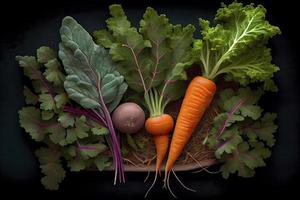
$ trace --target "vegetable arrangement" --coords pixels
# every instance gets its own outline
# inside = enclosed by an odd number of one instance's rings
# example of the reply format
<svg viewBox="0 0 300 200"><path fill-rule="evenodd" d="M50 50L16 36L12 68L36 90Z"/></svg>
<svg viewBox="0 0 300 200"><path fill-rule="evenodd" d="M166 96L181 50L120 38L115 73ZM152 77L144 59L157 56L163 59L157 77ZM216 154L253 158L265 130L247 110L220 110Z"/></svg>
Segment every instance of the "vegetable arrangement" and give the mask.
<svg viewBox="0 0 300 200"><path fill-rule="evenodd" d="M222 4L215 17L213 27L207 20L199 19L201 39L194 39L195 27L190 24L185 26L172 24L164 14L159 14L152 8L147 8L138 28L132 26L120 5L111 5L109 9L111 17L106 20L107 28L93 32L94 39L74 18L68 16L63 19L60 31L61 39L58 55L51 48L43 46L37 50L37 56L16 56L17 61L33 84L24 88L25 101L27 105L19 111L20 124L31 136L35 141L43 143L42 147L36 151L44 175L42 182L47 189L58 189L59 183L65 178L64 159L72 172L96 168L101 171L108 167L113 167L115 171L114 183L125 182L124 169L124 146L121 132L126 134L128 145L138 150L131 134L141 132L142 127L152 135L156 151L155 178L146 195L155 184L167 153L168 155L165 167L164 185L175 196L171 190L169 180L171 171L183 187L189 190L178 178L173 169L175 163L185 151L185 147L196 133L194 133L214 101L216 105L217 113L209 123L209 131L203 135L204 140L196 145L205 145L214 152L214 157L221 165L220 169L224 178L228 178L229 174L237 172L239 176L248 177L255 175L254 169L265 165L265 159L271 156L270 148L275 144L274 134L278 128L274 122L277 114L265 112L258 104L261 97L267 91L278 91L272 77L279 68L271 63L272 57L267 44L270 38L280 33L279 28L270 24L265 18L266 10L261 6L245 5L235 2L229 5ZM164 109L184 96L175 124L172 115ZM202 74L194 77L187 87L187 69L194 64L200 66ZM232 82L234 87L224 87L220 84Z"/></svg>

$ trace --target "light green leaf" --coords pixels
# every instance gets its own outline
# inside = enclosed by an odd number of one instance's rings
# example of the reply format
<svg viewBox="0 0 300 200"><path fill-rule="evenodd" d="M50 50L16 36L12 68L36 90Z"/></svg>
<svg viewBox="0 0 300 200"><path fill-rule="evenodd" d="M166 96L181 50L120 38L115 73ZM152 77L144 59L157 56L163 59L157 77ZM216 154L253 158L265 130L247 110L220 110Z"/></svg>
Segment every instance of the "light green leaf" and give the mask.
<svg viewBox="0 0 300 200"><path fill-rule="evenodd" d="M61 93L55 96L54 99L56 103L56 107L59 108L63 108L63 106L67 103L68 99L67 95L63 92L64 93Z"/></svg>
<svg viewBox="0 0 300 200"><path fill-rule="evenodd" d="M46 46L43 46L37 49L37 60L38 62L43 64L46 63L51 60L56 58L56 54L51 48Z"/></svg>
<svg viewBox="0 0 300 200"><path fill-rule="evenodd" d="M199 21L201 29L201 33L203 40L201 50L195 48L194 51L198 53L196 62L200 61L203 68L203 72L204 76L210 79L214 79L221 74L226 74L228 80L233 80L245 85L251 82L261 82L268 81L273 77L273 73L279 70L278 67L271 63L272 58L270 52L270 50L265 46L269 39L280 32L279 28L270 24L265 18L266 10L262 5L255 6L252 4L244 6L242 3L234 2L228 5L223 4L221 8L217 12L215 19L215 26L211 26L208 21L201 19Z"/></svg>
<svg viewBox="0 0 300 200"><path fill-rule="evenodd" d="M71 114L63 112L59 114L59 116L58 120L63 127L65 128L73 126L73 125L75 121L74 117Z"/></svg>
<svg viewBox="0 0 300 200"><path fill-rule="evenodd" d="M16 59L19 63L20 67L22 67L26 76L32 80L40 80L41 75L40 68L40 67L34 56L16 56Z"/></svg>
<svg viewBox="0 0 300 200"><path fill-rule="evenodd" d="M43 110L54 110L55 108L55 103L51 95L52 94L48 94L46 93L44 94L40 94L39 97L40 107Z"/></svg>
<svg viewBox="0 0 300 200"><path fill-rule="evenodd" d="M53 59L49 61L45 64L46 69L44 73L45 79L54 84L55 86L62 85L65 79L65 76L62 71L61 66L58 60L57 59Z"/></svg>
<svg viewBox="0 0 300 200"><path fill-rule="evenodd" d="M104 48L94 43L92 38L85 29L81 26L71 17L64 17L60 31L62 41L60 45L59 56L63 63L65 69L68 74L64 83L64 85L69 97L85 108L92 109L102 109L104 103L111 112L117 105L118 105L127 88L127 84L124 82L124 78L115 70L115 65ZM99 100L99 96L103 97Z"/></svg>
<svg viewBox="0 0 300 200"><path fill-rule="evenodd" d="M102 136L107 135L109 134L109 130L106 128L99 125L97 125L97 126L92 128L91 130L94 135L98 135Z"/></svg>

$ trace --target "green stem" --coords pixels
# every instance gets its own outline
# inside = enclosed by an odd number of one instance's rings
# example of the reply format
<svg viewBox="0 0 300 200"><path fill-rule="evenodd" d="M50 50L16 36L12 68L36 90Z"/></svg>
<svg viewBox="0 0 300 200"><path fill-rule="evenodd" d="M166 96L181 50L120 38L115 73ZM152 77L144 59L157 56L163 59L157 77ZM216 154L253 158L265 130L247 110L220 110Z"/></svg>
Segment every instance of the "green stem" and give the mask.
<svg viewBox="0 0 300 200"><path fill-rule="evenodd" d="M144 98L150 113L150 117L153 117L162 115L164 111L164 108L168 102L169 101L164 102L164 104L162 103L163 99L163 97L159 95L158 91L156 89L152 89L147 92L145 92Z"/></svg>

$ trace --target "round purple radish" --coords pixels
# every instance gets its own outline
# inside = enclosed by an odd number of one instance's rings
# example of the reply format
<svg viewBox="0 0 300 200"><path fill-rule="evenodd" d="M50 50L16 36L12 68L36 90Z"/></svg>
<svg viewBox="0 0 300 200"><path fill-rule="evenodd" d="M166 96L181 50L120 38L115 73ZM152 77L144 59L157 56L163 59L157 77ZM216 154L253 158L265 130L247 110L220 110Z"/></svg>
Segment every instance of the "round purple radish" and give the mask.
<svg viewBox="0 0 300 200"><path fill-rule="evenodd" d="M140 106L135 103L129 102L120 105L115 109L112 115L113 124L120 132L124 133L128 133L130 134L138 132L143 126L145 121L145 114L143 110Z"/></svg>

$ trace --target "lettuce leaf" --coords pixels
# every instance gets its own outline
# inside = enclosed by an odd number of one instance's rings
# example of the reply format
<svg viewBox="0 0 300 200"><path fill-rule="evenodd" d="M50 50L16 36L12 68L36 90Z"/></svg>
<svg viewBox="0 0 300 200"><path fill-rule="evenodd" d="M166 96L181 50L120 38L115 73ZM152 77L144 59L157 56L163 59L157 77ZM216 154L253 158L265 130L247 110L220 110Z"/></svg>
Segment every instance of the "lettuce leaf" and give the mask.
<svg viewBox="0 0 300 200"><path fill-rule="evenodd" d="M212 80L222 74L226 74L226 79L236 81L243 85L245 85L251 82L264 82L266 90L276 91L276 87L270 79L273 77L274 72L280 70L277 66L271 63L272 59L270 49L266 47L268 40L280 32L279 28L270 24L265 18L266 10L262 5L255 6L252 4L244 6L240 3L235 2L229 5L222 4L222 8L219 9L215 17L215 26L211 26L208 20L199 19L199 22L201 29L202 40L198 40L194 42L194 49L193 47L196 62L199 62L203 68L203 75Z"/></svg>

